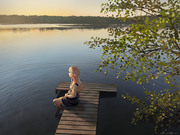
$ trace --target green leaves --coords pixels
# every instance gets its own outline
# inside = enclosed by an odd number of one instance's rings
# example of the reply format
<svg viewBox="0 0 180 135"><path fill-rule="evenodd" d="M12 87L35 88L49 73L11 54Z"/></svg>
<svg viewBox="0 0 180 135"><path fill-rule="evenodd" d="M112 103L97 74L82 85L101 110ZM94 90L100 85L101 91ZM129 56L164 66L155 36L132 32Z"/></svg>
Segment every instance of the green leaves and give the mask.
<svg viewBox="0 0 180 135"><path fill-rule="evenodd" d="M128 100L132 102L133 105L134 103L138 104L136 111L134 113L134 118L132 118L132 124L137 125L138 122L142 120L148 121L151 120L151 122L155 124L155 128L154 129L156 133L159 132L158 130L166 128L170 125L174 125L177 123L173 120L177 117L176 113L177 114L180 108L180 91L177 90L173 92L168 89L165 89L158 93L155 91L153 92L149 91L145 91L146 97L147 97L147 101L146 102L135 97L131 97L127 92L126 95L122 95L123 98Z"/></svg>
<svg viewBox="0 0 180 135"><path fill-rule="evenodd" d="M85 44L94 49L98 47L102 49L102 54L101 58L102 62L99 66L96 71L106 67L110 66L111 70L116 70L117 74L117 78L121 77L122 72L126 74L124 80L130 80L134 81L138 84L148 83L152 80L154 80L153 85L154 87L157 80L162 76L164 82L170 86L171 90L164 90L158 93L154 91L155 92L146 92L146 97L147 101L141 100L135 97L131 97L127 94L122 98L130 100L134 103L140 104L136 110L132 122L134 124L144 119L146 120L150 119L155 124L154 128L156 132L161 127L166 127L170 126L175 118L175 114L180 107L180 94L179 90L180 86L177 82L179 78L180 72L180 30L176 27L179 23L180 14L179 12L180 2L176 0L172 0L168 2L163 2L163 3L159 0L154 1L150 0L149 1L143 0L109 0L109 2L102 4L102 12L107 13L114 12L112 13L117 13L116 18L125 22L128 20L134 20L128 27L120 27L114 28L110 27L107 32L109 33L109 37L105 38L97 37L92 37L90 41L85 42ZM146 13L146 16L132 16L136 11ZM108 75L109 70L105 70L105 75ZM172 123L175 124L176 122Z"/></svg>
<svg viewBox="0 0 180 135"><path fill-rule="evenodd" d="M132 72L127 75L125 80L130 79L133 81L137 81L137 84L141 84L145 82L148 84L149 80L158 79L160 74L168 75L172 74L179 76L179 68L178 70L180 56L178 55L180 50L177 46L176 38L173 37L177 36L172 32L178 30L175 30L173 25L167 27L167 22L169 25L169 18L171 18L170 11L174 14L175 10L173 9L162 8L166 5L171 6L171 5L166 3L162 4L159 0L154 3L145 1L149 4L153 3L152 8L148 7L149 11L156 12L164 17L153 17L149 16L141 17L133 17L137 21L129 26L132 27L122 28L109 28L108 30L110 38L103 38L97 37L95 38L91 37L92 41L85 42L89 47L94 49L97 47L101 47L103 53L102 57L102 61L105 61L100 65L103 67L107 67L110 63L112 71L115 65L119 65L119 73L131 68ZM116 1L111 0L110 3L103 3L103 7L104 5L110 12L112 9L116 9L123 8L120 10L118 10L118 13L125 10L126 19L130 16L130 12L132 8L134 11L134 7L140 7L143 2L138 0L134 1L121 1L123 0ZM164 78L165 83L172 85L171 80ZM155 11L155 7L160 9L159 11ZM156 76L150 76L147 74L152 74L152 73ZM155 67L158 70L153 73ZM122 3L123 7L120 6ZM142 75L140 79L138 78ZM108 60L105 58L108 57ZM171 39L175 39L174 41ZM175 22L172 23L175 24Z"/></svg>

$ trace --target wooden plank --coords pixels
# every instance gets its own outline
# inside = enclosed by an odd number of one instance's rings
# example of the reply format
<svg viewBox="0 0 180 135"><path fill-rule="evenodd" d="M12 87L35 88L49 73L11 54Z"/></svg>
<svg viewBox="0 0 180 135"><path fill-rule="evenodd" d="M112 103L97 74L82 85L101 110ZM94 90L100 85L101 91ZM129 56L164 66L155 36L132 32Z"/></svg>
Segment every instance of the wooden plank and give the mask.
<svg viewBox="0 0 180 135"><path fill-rule="evenodd" d="M97 126L93 123L84 121L85 122L80 121L82 122L76 121L62 121L64 120L60 121L60 125L78 125L91 126Z"/></svg>
<svg viewBox="0 0 180 135"><path fill-rule="evenodd" d="M79 104L75 106L73 106L64 110L60 121L56 131L56 134L70 134L68 135L77 134L82 134L86 135L90 134L92 135L96 135L97 117L98 111L99 97L99 93L100 91L113 92L117 92L117 85L112 84L92 83L83 83L83 85L84 89L80 92ZM61 82L56 89L56 93L57 92L61 90L69 90L69 88L70 82Z"/></svg>
<svg viewBox="0 0 180 135"><path fill-rule="evenodd" d="M103 91L104 89L107 90L113 91L117 91L117 88L113 87L115 88L109 87L105 87L107 86L101 87L99 86L95 87L97 86L93 86L91 87L87 87L83 88L82 92L83 91L88 91L86 90L93 91ZM62 87L57 87L56 90L65 90L66 91L70 89L69 87L64 87L60 86Z"/></svg>
<svg viewBox="0 0 180 135"><path fill-rule="evenodd" d="M82 95L95 96L99 96L99 93L86 93L82 92L81 94L80 92L80 97Z"/></svg>
<svg viewBox="0 0 180 135"><path fill-rule="evenodd" d="M79 93L84 93L95 94L99 94L99 91L94 91L83 89L85 90L83 90Z"/></svg>
<svg viewBox="0 0 180 135"><path fill-rule="evenodd" d="M93 108L81 107L82 108L78 107L76 108L70 109L74 111L80 110L78 111L84 111L95 112L99 109L97 108Z"/></svg>
<svg viewBox="0 0 180 135"><path fill-rule="evenodd" d="M79 104L82 103L84 104L85 103L97 105L100 104L96 101L93 101L89 100L91 101L86 101L81 99L79 102Z"/></svg>
<svg viewBox="0 0 180 135"><path fill-rule="evenodd" d="M81 100L80 98L79 103L86 103L95 104L99 104L99 101L95 101L89 100L89 101L82 99Z"/></svg>
<svg viewBox="0 0 180 135"><path fill-rule="evenodd" d="M80 104L75 107L77 108L81 108L85 107L90 108L98 108L98 105L92 104Z"/></svg>
<svg viewBox="0 0 180 135"><path fill-rule="evenodd" d="M94 118L94 119L88 117L84 118L76 117L61 117L61 120L65 120L76 121L82 121L95 122L98 120Z"/></svg>
<svg viewBox="0 0 180 135"><path fill-rule="evenodd" d="M86 90L81 91L83 92L79 92L81 93L94 94L99 94L99 91L94 91Z"/></svg>
<svg viewBox="0 0 180 135"><path fill-rule="evenodd" d="M98 87L107 88L117 88L117 85L113 84L100 84L96 83L98 84L94 83L90 83L86 84L83 84L84 89L85 88L89 87L87 88L100 88ZM70 84L71 83L67 84L60 83L57 88L64 87L69 88Z"/></svg>
<svg viewBox="0 0 180 135"><path fill-rule="evenodd" d="M98 104L99 100L100 99L90 99L81 97L81 102L83 102L83 103L86 102ZM82 101L82 100L83 100L84 101Z"/></svg>
<svg viewBox="0 0 180 135"><path fill-rule="evenodd" d="M117 84L116 86L112 86L107 84L97 85L91 84L93 85L83 85L83 88L89 88L100 87L113 88L117 88ZM68 87L68 85L59 85L62 86Z"/></svg>
<svg viewBox="0 0 180 135"><path fill-rule="evenodd" d="M78 107L71 109L75 111L78 110L84 110L88 111L93 112L98 110L98 108L94 108L84 107Z"/></svg>
<svg viewBox="0 0 180 135"><path fill-rule="evenodd" d="M61 129L75 129L88 130L96 131L96 127L94 126L90 126L76 125L58 125L58 127L56 128Z"/></svg>
<svg viewBox="0 0 180 135"><path fill-rule="evenodd" d="M93 106L94 107L98 107L98 104L88 103L89 102L85 103L82 102L77 105L76 106L76 107L83 106L89 107Z"/></svg>
<svg viewBox="0 0 180 135"><path fill-rule="evenodd" d="M92 93L103 92L117 92L117 89L109 89L104 88L100 89L86 89L84 90L81 92L79 93L83 93L83 92L84 91L84 93ZM59 93L57 92L61 90L64 91L68 91L68 89L58 89L57 87L56 92L57 93Z"/></svg>
<svg viewBox="0 0 180 135"><path fill-rule="evenodd" d="M96 95L92 94L90 94L86 93L88 94L82 93L80 93L80 97L95 97L99 99L99 95L98 95L94 94Z"/></svg>
<svg viewBox="0 0 180 135"><path fill-rule="evenodd" d="M70 88L66 88L58 87L60 88L56 88L56 90L63 90L68 91L69 89Z"/></svg>
<svg viewBox="0 0 180 135"><path fill-rule="evenodd" d="M98 94L100 90L96 89L98 90L94 90L88 89L90 90L86 89L84 89L79 93L85 93L94 94ZM63 91L68 91L70 89L66 88L67 89L63 88L57 88L56 90L56 94L57 92L62 90Z"/></svg>
<svg viewBox="0 0 180 135"><path fill-rule="evenodd" d="M79 117L84 119L88 121L90 120L88 119L93 119L95 121L96 120L97 122L97 117L93 117L93 115L89 117L85 116L87 115L83 116L82 115L80 116L76 115L78 116L63 116L63 118L67 118L67 119L72 120L70 119L75 120L73 119ZM65 119L61 119L63 120Z"/></svg>
<svg viewBox="0 0 180 135"><path fill-rule="evenodd" d="M92 98L99 99L99 95L89 95L85 94L81 95L80 93L80 98L78 99L83 98Z"/></svg>
<svg viewBox="0 0 180 135"><path fill-rule="evenodd" d="M113 84L83 84L83 87L108 87L108 88L116 88L118 86ZM60 85L60 86L68 86L68 85ZM70 85L69 86L70 86Z"/></svg>
<svg viewBox="0 0 180 135"><path fill-rule="evenodd" d="M83 95L80 95L81 99L82 98L94 99L98 99L99 97L99 95L97 96Z"/></svg>
<svg viewBox="0 0 180 135"><path fill-rule="evenodd" d="M82 134L91 135L95 135L96 133L96 131L80 130L72 130L68 129L68 130L57 129L56 132L57 133L63 133L76 134Z"/></svg>
<svg viewBox="0 0 180 135"><path fill-rule="evenodd" d="M91 102L83 101L82 99L78 102L80 103L75 106L76 107L81 106L85 106L90 107L91 106L98 107L98 105L97 101L93 102Z"/></svg>
<svg viewBox="0 0 180 135"><path fill-rule="evenodd" d="M81 97L82 100L87 101L99 101L99 99L89 98Z"/></svg>
<svg viewBox="0 0 180 135"><path fill-rule="evenodd" d="M113 89L118 87L105 86L95 85L94 86L92 85L90 86L84 86L83 89L89 88L90 89L102 88ZM60 85L56 88L59 89L57 88L61 88L64 89L62 88L66 89L70 89L70 86L68 85Z"/></svg>
<svg viewBox="0 0 180 135"><path fill-rule="evenodd" d="M115 84L109 84L105 83L107 84L101 83L92 83L82 82L84 86L89 86L93 85L93 86L95 85L102 86L100 85L105 86L117 87L117 85ZM60 82L59 85L70 85L70 82Z"/></svg>
<svg viewBox="0 0 180 135"><path fill-rule="evenodd" d="M104 86L93 86L89 87L85 87L85 88L92 89L104 89L102 88L111 89L117 89L117 87Z"/></svg>
<svg viewBox="0 0 180 135"><path fill-rule="evenodd" d="M89 106L78 106L75 108L71 108L71 110L82 109L91 110L95 110L99 108L97 106L93 106L87 105Z"/></svg>
<svg viewBox="0 0 180 135"><path fill-rule="evenodd" d="M95 96L99 98L99 94L87 93L80 93L80 96L91 96L89 97Z"/></svg>
<svg viewBox="0 0 180 135"><path fill-rule="evenodd" d="M97 115L93 115L85 114L81 114L80 116L76 114L72 113L63 113L62 115L63 117L67 117L71 116L74 117L82 117L82 118L86 117L90 117L97 118Z"/></svg>
<svg viewBox="0 0 180 135"><path fill-rule="evenodd" d="M77 111L72 111L71 113L75 114L79 117L81 117L81 115L84 119L83 115L89 115L89 117L93 117L93 116L98 114L98 112L91 112ZM71 114L69 113L71 112L67 113L67 114ZM64 111L63 113L65 113ZM95 118L96 118L96 117L95 116Z"/></svg>
<svg viewBox="0 0 180 135"><path fill-rule="evenodd" d="M96 94L100 92L97 90L93 90L86 88L87 89L83 89L80 93L86 92L84 93L88 92L95 93Z"/></svg>
<svg viewBox="0 0 180 135"><path fill-rule="evenodd" d="M86 96L82 95L81 97L81 94L79 100L80 100L93 99L99 101L99 96L96 97L92 96Z"/></svg>
<svg viewBox="0 0 180 135"><path fill-rule="evenodd" d="M75 110L74 108L72 112L80 111L86 113L86 112L91 113L89 112L95 113L99 110L97 109L92 109L92 111L90 107L89 109L87 108L76 108Z"/></svg>
<svg viewBox="0 0 180 135"><path fill-rule="evenodd" d="M67 111L69 112L66 112L65 109L63 113L73 113L79 115L85 114L88 115L97 115L97 112L93 112L91 111L87 112L76 110L74 110L70 112L70 110Z"/></svg>
<svg viewBox="0 0 180 135"><path fill-rule="evenodd" d="M116 90L117 88L108 87L104 86L105 87L98 87L100 86L96 87L95 86L91 87L87 87L83 88L83 90L81 91L88 90L94 90L94 91L106 89L110 90L113 89L111 90ZM60 90L70 90L70 88L68 87L64 87L60 86L62 87L58 87L55 89Z"/></svg>
<svg viewBox="0 0 180 135"><path fill-rule="evenodd" d="M80 92L80 94L82 93L91 94L95 94L93 95L98 94L99 94L99 91L94 91L88 90L84 90ZM57 93L60 91L62 91L57 89L56 92ZM69 91L67 90L61 90L64 91Z"/></svg>
<svg viewBox="0 0 180 135"><path fill-rule="evenodd" d="M81 90L84 91L110 91L117 92L117 88L113 88L101 87L95 87L97 88L93 87L95 88L88 88Z"/></svg>
<svg viewBox="0 0 180 135"><path fill-rule="evenodd" d="M76 113L87 114L91 114L97 112L95 111L85 111L87 112L83 111L75 110L75 109L74 107L71 111L71 109L67 109L62 112L71 113L78 114Z"/></svg>

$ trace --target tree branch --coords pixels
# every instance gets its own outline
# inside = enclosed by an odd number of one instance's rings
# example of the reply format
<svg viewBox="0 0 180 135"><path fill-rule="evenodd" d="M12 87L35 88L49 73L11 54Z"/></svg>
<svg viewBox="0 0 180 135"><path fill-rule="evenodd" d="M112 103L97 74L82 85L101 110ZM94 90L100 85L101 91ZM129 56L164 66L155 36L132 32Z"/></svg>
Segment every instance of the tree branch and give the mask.
<svg viewBox="0 0 180 135"><path fill-rule="evenodd" d="M170 19L170 23L172 27L173 28L175 33L174 32L175 36L175 39L178 39L179 35L178 36L178 32L174 26L172 20L172 18L168 18ZM180 48L177 42L173 40L174 43L179 50L180 52Z"/></svg>

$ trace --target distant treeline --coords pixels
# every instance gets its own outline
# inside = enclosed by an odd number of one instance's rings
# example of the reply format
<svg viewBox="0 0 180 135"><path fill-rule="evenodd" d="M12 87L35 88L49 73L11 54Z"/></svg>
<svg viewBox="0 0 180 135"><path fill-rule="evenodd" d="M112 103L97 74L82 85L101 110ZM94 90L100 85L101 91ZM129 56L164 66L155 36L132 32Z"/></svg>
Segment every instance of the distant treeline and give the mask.
<svg viewBox="0 0 180 135"><path fill-rule="evenodd" d="M41 16L33 15L28 16L24 15L0 15L0 24L29 24L46 23L52 24L55 23L72 24L90 24L96 26L106 26L114 24L124 24L128 25L134 22L133 20L136 18L140 17L143 18L148 17L150 20L161 16L138 16L127 19L127 21L125 22L121 21L123 20L116 19L112 17L108 17L92 16L49 16L45 15Z"/></svg>
<svg viewBox="0 0 180 135"><path fill-rule="evenodd" d="M100 25L107 24L116 24L121 22L120 20L112 18L113 17L108 17L90 16L45 16L47 15L42 16L38 16L34 15L30 16L20 15L0 15L0 24L28 24L45 23L57 23L74 24L102 24Z"/></svg>

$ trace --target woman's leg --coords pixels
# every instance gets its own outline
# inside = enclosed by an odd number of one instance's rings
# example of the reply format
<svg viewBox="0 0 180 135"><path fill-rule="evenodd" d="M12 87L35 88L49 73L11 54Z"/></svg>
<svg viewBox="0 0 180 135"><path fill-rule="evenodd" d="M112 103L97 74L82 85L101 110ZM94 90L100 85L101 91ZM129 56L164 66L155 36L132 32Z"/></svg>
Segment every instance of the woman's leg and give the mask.
<svg viewBox="0 0 180 135"><path fill-rule="evenodd" d="M60 118L59 117L59 115L61 115L64 109L65 108L61 108L61 104L63 103L62 100L63 97L59 97L61 98L57 98L53 100L54 104L57 106L57 110L55 116L56 117Z"/></svg>
<svg viewBox="0 0 180 135"><path fill-rule="evenodd" d="M54 104L56 105L59 110L62 103L62 98L64 97L59 97L61 98L57 98L53 100Z"/></svg>

